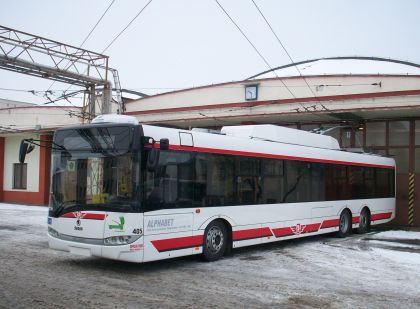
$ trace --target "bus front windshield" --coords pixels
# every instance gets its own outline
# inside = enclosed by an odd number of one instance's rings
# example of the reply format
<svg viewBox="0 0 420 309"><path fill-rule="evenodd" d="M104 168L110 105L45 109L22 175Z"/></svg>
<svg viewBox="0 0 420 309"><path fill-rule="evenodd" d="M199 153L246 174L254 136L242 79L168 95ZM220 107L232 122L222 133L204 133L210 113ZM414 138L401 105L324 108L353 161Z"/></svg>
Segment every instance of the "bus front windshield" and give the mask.
<svg viewBox="0 0 420 309"><path fill-rule="evenodd" d="M132 212L138 210L137 203L138 171L138 161L131 149L131 144L133 138L132 127L92 127L57 131L54 140L54 146L52 168L52 192L50 204L50 215L57 217L71 211L94 210L109 211Z"/></svg>

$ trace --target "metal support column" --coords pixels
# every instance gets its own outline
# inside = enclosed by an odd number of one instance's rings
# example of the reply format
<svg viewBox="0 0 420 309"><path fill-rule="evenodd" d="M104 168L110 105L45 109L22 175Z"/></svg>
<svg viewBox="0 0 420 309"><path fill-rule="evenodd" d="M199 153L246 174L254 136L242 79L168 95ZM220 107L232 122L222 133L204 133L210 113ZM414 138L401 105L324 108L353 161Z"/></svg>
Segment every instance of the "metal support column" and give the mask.
<svg viewBox="0 0 420 309"><path fill-rule="evenodd" d="M414 223L414 217L415 195L415 121L410 119L409 126L409 166L408 197L408 225L413 227Z"/></svg>
<svg viewBox="0 0 420 309"><path fill-rule="evenodd" d="M88 111L88 115L89 123L96 115L96 98L95 85L91 85L89 88L89 100Z"/></svg>

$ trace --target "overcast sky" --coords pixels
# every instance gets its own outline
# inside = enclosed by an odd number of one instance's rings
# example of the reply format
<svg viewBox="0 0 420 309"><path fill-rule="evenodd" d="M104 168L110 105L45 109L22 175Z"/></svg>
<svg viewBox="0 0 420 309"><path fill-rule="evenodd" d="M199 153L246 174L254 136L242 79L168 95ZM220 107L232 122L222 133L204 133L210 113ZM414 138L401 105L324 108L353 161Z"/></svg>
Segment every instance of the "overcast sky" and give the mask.
<svg viewBox="0 0 420 309"><path fill-rule="evenodd" d="M107 51L106 55L110 56L110 66L118 70L123 88L134 89L147 93L163 92L175 88L182 88L242 79L268 69L266 65L222 11L214 0L153 0L147 8ZM388 57L420 63L420 36L419 25L420 1L350 0L346 1L332 0L327 1L307 0L255 0L292 57L296 61L320 57L354 55ZM78 0L67 1L45 0L32 1L14 0L1 0L0 24L9 27L73 45L79 46L111 2ZM218 0L273 67L289 63L289 59L259 14L251 0ZM83 47L100 53L140 10L148 2L144 0L116 0L90 38ZM0 88L31 90L46 90L51 85L51 81L0 70ZM20 92L0 90L0 98L5 98L41 104L47 101L44 97ZM306 67L308 73L329 73L336 65L315 64ZM355 73L356 68L367 69L365 64L356 66L344 62L343 71ZM420 74L420 70L398 66L397 71ZM381 63L370 69L375 74L387 65ZM67 89L66 85L55 83L52 89Z"/></svg>

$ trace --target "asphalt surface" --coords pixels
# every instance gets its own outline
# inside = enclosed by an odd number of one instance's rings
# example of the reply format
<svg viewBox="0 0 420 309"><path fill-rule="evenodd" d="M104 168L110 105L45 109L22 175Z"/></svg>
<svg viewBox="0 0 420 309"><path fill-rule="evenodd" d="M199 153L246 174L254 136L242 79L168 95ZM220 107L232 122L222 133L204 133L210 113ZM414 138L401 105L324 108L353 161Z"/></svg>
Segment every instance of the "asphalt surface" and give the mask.
<svg viewBox="0 0 420 309"><path fill-rule="evenodd" d="M401 245L401 240L382 242L375 232L365 235L356 235L343 239L328 235L235 250L232 255L213 263L203 262L196 256L141 264L134 264L103 259L74 256L64 252L54 251L48 248L46 233L46 208L31 207L26 210L22 207L2 209L0 205L0 308L305 308L420 308L420 266L412 258L420 257L420 245L415 239ZM396 258L389 257L383 252L396 254ZM409 255L409 260L401 259L402 254Z"/></svg>

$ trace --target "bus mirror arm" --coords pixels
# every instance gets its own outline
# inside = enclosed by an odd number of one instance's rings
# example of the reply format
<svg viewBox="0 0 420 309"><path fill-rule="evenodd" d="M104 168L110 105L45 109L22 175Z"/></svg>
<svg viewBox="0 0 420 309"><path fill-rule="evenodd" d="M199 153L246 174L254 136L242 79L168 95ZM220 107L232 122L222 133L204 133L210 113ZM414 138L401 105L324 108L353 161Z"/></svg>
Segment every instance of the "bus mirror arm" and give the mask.
<svg viewBox="0 0 420 309"><path fill-rule="evenodd" d="M28 154L34 150L35 146L44 147L49 149L58 150L66 150L64 147L54 143L54 142L49 141L53 144L50 146L41 144L42 140L32 139L23 139L21 142L19 150L19 161L20 163L24 163L26 156L26 154Z"/></svg>

